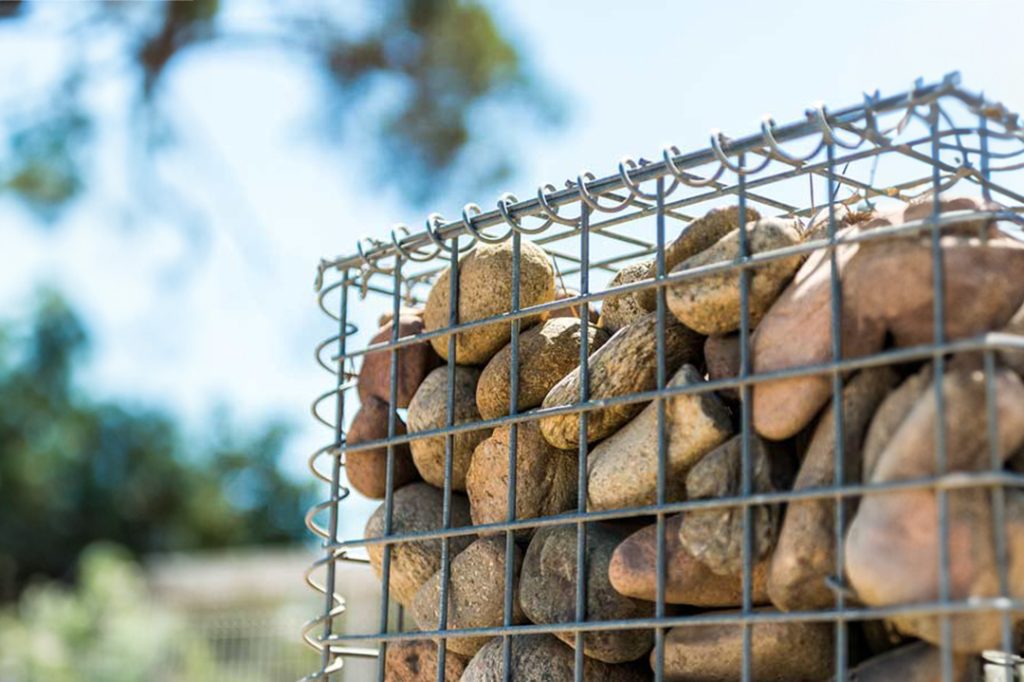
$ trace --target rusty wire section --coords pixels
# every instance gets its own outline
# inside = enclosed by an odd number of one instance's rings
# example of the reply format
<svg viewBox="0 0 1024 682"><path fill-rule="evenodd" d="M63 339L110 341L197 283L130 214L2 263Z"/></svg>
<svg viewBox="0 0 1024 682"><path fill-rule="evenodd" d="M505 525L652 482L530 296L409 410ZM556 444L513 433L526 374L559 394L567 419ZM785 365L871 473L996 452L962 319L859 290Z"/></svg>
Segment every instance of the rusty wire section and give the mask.
<svg viewBox="0 0 1024 682"><path fill-rule="evenodd" d="M948 492L972 488L990 490L995 523L1001 523L1005 489L1023 487L1024 476L1003 469L996 439L994 353L1024 347L1023 337L998 332L952 340L945 338L945 293L939 240L945 227L972 219L998 219L1006 235L1021 239L1024 205L1024 131L1007 108L961 88L957 73L934 83L917 82L906 92L891 96L865 95L861 103L832 112L818 104L803 119L781 127L767 117L757 134L735 140L713 131L707 148L685 154L671 146L651 160L624 159L611 174L600 178L586 171L565 182L564 188L543 184L530 199L503 194L492 211L468 203L456 221L432 213L418 232L399 225L384 239L360 239L352 256L322 261L316 277L319 306L335 325L335 333L315 348L316 362L335 379L332 388L313 401L312 415L334 434L331 442L309 456L310 471L328 487L329 497L309 510L305 523L320 540L324 555L307 571L307 583L323 595L323 610L304 627L303 638L321 653L321 667L303 679L331 679L348 657L379 657L378 680L385 680L383 658L388 642L435 637L438 642L437 680L443 680L446 641L455 637L500 636L505 674L508 680L511 634L576 632L575 679L583 680L583 632L641 629L654 631L654 679L663 679L665 632L670 627L701 624L734 625L743 629L742 680L751 679L752 625L771 622L826 622L835 624L835 680L848 680L848 623L895 616L930 615L942 620L942 680L954 680L951 616L985 611L1003 614L1003 651L1013 651L1012 615L1024 611L1024 600L1011 597L1007 586L1005 537L996 541L1002 575L1000 597L959 600L950 598ZM914 361L931 361L939 419L935 442L937 476L877 483L844 480L843 401L832 399L836 444L832 486L764 493L752 489L751 392L759 383L782 378L828 376L833 399L842 395L846 374L854 370ZM892 491L934 490L939 506L939 600L874 608L857 603L841 574L830 579L836 607L814 611L762 612L753 606L753 509L760 505L828 499L836 505L836 565L842 567L848 501ZM577 576L585 575L586 523L654 516L657 526L657 595L652 618L587 621L585 580L576 580L574 623L512 625L512 562L506 560L504 620L502 626L456 630L446 628L451 539L487 532L503 534L507 559L513 552L515 530L571 524L577 526ZM516 405L519 332L523 318L573 305L587 321L592 306L609 296L654 288L657 295L657 389L599 400L589 398L586 333L582 334L580 392L577 404L519 412ZM930 234L933 247L934 341L855 357L843 357L841 291L836 260L840 246ZM497 322L511 325L511 406L507 416L460 425L453 422L454 362L448 361L448 423L440 428L400 435L396 432L397 359L400 348L445 335L453 358L456 332ZM820 251L830 260L833 347L830 361L754 374L750 352L749 296L752 269L778 259ZM742 476L739 496L668 502L664 402L672 396L726 389L739 392ZM742 607L737 612L676 615L665 608L665 524L668 514L729 507L742 510ZM740 272L740 367L737 376L692 385L668 386L664 347L667 285L708 275ZM657 503L640 507L587 512L587 417L596 409L655 400L659 414ZM560 277L579 292L574 298L521 308L516 285L508 313L461 324L457 318L459 256L475 244L513 240L513 282L518 280L520 239L528 239L548 252ZM526 422L564 413L580 413L578 510L552 517L515 519L516 429ZM453 437L462 432L505 425L510 427L508 519L479 526L451 527ZM983 355L988 397L986 411L993 470L947 473L942 384L948 354L969 351ZM446 457L442 528L416 533L391 533L394 447L431 436L444 436ZM429 631L404 631L389 602L390 552L400 542L441 539L440 628ZM348 491L341 474L346 453L385 447L388 453L383 538L338 537ZM740 207L740 256L737 260L666 273L665 246L690 222L719 205ZM351 338L360 332L350 313L361 306L389 310L397 321L401 305L422 302L439 272L451 268L449 327L399 339L397 323L390 341L355 348ZM388 438L346 445L346 403L354 388L357 364L371 351L387 351L392 359ZM382 544L383 548L383 594L376 633L340 635L335 622L345 612L344 587L335 583L336 561L367 562L357 552ZM825 236L782 249L751 254L744 208L754 205L762 214L825 221ZM913 201L933 204L926 218L840 236L836 211ZM939 213L938 196L957 185L1007 207L987 211ZM656 278L613 287L603 285L624 264L649 257L656 263Z"/></svg>

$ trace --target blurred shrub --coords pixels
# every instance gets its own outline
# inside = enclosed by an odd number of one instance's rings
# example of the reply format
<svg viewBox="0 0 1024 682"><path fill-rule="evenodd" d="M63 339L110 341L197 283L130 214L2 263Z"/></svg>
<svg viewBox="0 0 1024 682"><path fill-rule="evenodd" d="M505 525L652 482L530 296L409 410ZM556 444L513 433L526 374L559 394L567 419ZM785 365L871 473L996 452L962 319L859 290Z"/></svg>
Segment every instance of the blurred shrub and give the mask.
<svg viewBox="0 0 1024 682"><path fill-rule="evenodd" d="M140 571L127 552L112 545L93 545L83 553L79 563L79 578L76 590L54 582L34 584L25 590L19 602L0 611L0 680L7 682L75 682L79 681L128 682L157 682L163 680L189 680L218 679L215 662L208 650L180 617L162 610L148 598Z"/></svg>

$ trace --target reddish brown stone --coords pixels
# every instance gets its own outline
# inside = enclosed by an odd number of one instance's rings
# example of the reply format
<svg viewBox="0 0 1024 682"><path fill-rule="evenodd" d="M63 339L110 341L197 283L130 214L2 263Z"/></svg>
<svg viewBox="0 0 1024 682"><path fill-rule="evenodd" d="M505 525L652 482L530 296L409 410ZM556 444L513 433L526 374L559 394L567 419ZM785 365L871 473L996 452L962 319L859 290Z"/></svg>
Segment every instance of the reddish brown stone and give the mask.
<svg viewBox="0 0 1024 682"><path fill-rule="evenodd" d="M386 480L387 447L367 449L345 453L345 471L350 484L363 495L372 499L385 498ZM387 438L388 434L388 404L372 396L368 396L354 418L347 434L347 444L352 445ZM413 462L407 443L393 445L393 490L419 479L419 475ZM407 427L396 413L396 436L404 435Z"/></svg>
<svg viewBox="0 0 1024 682"><path fill-rule="evenodd" d="M440 359L426 341L399 348L397 354L397 406L401 408L408 407L410 400L427 374L441 363ZM358 380L358 391L361 401L365 402L369 395L386 402L390 401L390 389L392 350L383 350L367 353L364 357ZM399 316L399 338L421 334L424 330L422 317L408 316ZM368 345L392 341L393 326L389 320L373 337Z"/></svg>

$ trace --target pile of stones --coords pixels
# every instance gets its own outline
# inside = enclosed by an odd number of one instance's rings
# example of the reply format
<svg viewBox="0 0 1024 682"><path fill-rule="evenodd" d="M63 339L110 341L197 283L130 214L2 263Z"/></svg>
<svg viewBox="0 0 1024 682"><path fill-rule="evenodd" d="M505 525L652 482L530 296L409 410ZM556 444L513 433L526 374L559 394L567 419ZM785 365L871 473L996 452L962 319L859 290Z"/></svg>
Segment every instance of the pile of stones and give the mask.
<svg viewBox="0 0 1024 682"><path fill-rule="evenodd" d="M702 271L670 280L664 287L665 313L659 326L657 287L605 296L598 318L583 320L578 304L520 318L517 395L511 400L511 324L501 321L401 347L397 354L397 435L486 420L580 402L580 344L586 339L590 399L616 398L658 389L658 353L663 353L669 392L660 402L615 402L586 412L585 444L581 447L581 412L543 412L516 427L515 520L539 519L578 511L578 456L586 453L586 510L620 510L657 504L659 448L665 449L664 499L669 503L852 485L891 484L978 471L1022 471L1024 461L1024 350L965 351L941 356L941 379L928 353L903 353L899 364L864 363L841 375L841 395L834 396L831 372L803 372L748 383L721 381L741 376L740 325L748 322L750 375L832 362L836 327L843 359L854 359L935 342L933 244L930 227L872 238L871 232L929 218L934 202L929 198L884 214L835 208L834 223L842 244L809 252L790 247L829 237L828 212L808 223L747 212L744 220L749 251L758 258L748 277L747 315L740 310L740 271L723 267L741 254L740 213L736 208L716 209L692 223L664 250L665 272ZM990 487L893 486L857 497L808 494L784 504L698 506L663 520L667 615L739 612L744 602L744 563L755 614L770 614L750 626L750 662L754 680L822 680L834 677L836 625L826 619L770 617L775 613L837 610L840 593L846 607L885 607L933 602L940 598L940 494L948 521L949 600L1024 596L1024 491L1007 487L996 511ZM513 553L506 554L505 534L491 531L451 536L447 629L494 627L504 624L506 562L512 561L513 623L555 624L576 621L577 525L548 523L516 529ZM975 212L998 208L977 199L940 197L942 213L958 212L939 238L944 299L942 340L970 339L994 331L1024 336L1024 245ZM586 621L654 617L658 572L655 516L585 523ZM848 622L851 680L938 679L943 629L936 613L921 608L882 620ZM451 528L507 522L510 424L455 432L451 447ZM446 458L445 436L432 435L393 446L393 535L442 528ZM705 622L670 628L663 644L665 680L733 680L741 677L743 627ZM391 595L425 631L440 627L441 539L393 543L388 581ZM463 323L511 311L513 248L508 242L477 245L459 259L457 320ZM652 679L654 631L622 628L587 632L581 638L588 681ZM572 631L511 637L511 680L572 680L575 639ZM367 353L357 381L361 406L346 436L349 445L388 437L392 352ZM1003 614L978 609L949 616L955 679L970 679L984 650L1002 648ZM502 638L454 635L447 638L446 679L502 680ZM397 319L384 318L372 342L449 327L449 270L437 278L423 308L402 308ZM577 295L559 284L549 255L525 239L521 241L519 304L524 309ZM395 641L386 649L389 680L434 680L437 644L423 639ZM351 486L371 499L385 497L386 447L347 452L344 466ZM654 260L624 266L609 286L656 279ZM383 504L365 526L367 539L384 535ZM383 544L371 544L371 565L381 575ZM448 417L449 362L453 364L454 416ZM742 434L743 401L748 401L751 431ZM945 463L937 461L938 437L944 442Z"/></svg>

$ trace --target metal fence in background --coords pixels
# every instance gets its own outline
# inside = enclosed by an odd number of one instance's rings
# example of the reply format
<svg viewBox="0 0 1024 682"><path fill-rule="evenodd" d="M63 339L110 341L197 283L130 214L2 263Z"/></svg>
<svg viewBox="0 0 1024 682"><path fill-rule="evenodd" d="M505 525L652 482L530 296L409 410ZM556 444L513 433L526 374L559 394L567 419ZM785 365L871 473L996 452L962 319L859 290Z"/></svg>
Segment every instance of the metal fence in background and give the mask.
<svg viewBox="0 0 1024 682"><path fill-rule="evenodd" d="M313 405L313 415L334 433L333 440L310 457L310 468L330 492L307 516L307 525L323 542L323 557L308 571L307 582L324 595L323 609L304 629L305 640L321 654L319 669L304 679L336 679L346 659L381 657L376 679L385 679L382 653L391 642L422 638L438 640L436 679L443 680L446 642L459 636L501 637L507 678L510 635L575 632L575 680L584 680L583 633L643 628L654 631L652 679L664 679L665 636L670 628L718 624L743 629L741 679L752 679L753 627L763 623L826 622L834 625L833 679L846 681L857 662L850 659L851 631L863 622L908 615L934 616L941 621L941 678L955 680L952 622L982 611L1002 614L1002 651L1016 651L1015 624L1024 606L1010 584L1007 540L1001 526L995 530L1001 581L998 595L968 599L951 597L949 492L974 487L990 491L994 523L1001 523L1008 490L1020 488L1024 477L1003 467L1004 453L998 452L994 379L998 350L1024 349L1024 338L995 333L948 339L941 238L947 229L968 220L998 220L1008 236L1020 238L1024 137L1016 116L1001 105L962 88L955 73L935 83L916 82L908 91L890 96L867 94L859 104L835 110L815 105L799 120L782 126L767 118L757 134L734 139L714 131L707 148L685 153L672 146L651 159L626 159L608 176L581 173L561 187L544 184L528 199L505 194L490 211L469 203L456 221L432 213L420 231L399 226L385 239L365 239L353 246L354 255L322 261L317 274L318 301L337 331L315 348L316 361L335 379ZM604 298L646 289L656 290L657 384L654 390L597 399L589 397L587 334L579 348L580 390L576 404L517 412L480 422L456 424L452 416L454 363L448 361L448 424L440 429L398 435L396 408L390 407L389 438L347 445L346 425L351 417L357 365L370 350L390 352L392 406L396 404L398 349L446 335L453 358L455 334L498 322L511 328L512 395L517 395L518 342L525 318L574 305L583 321ZM860 602L841 572L828 581L835 595L834 609L770 611L756 609L753 597L753 511L760 505L817 500L834 501L836 564L841 567L852 499L908 490L935 490L939 511L939 597L933 601L871 607ZM642 518L656 525L656 601L650 618L588 620L586 580L577 580L573 622L512 624L512 575L505 580L505 617L502 626L457 630L446 629L452 540L485 531L502 534L510 558L518 530L570 524L577 528L576 576L584 575L586 524ZM937 475L906 481L866 483L845 478L842 392L852 371L907 362L932 364L939 417L935 443ZM934 335L931 342L850 356L842 347L842 288L836 259L843 246L910 237L930 237L933 248ZM765 381L818 375L830 378L836 435L833 484L812 489L765 492L754 490L752 390ZM751 354L750 283L753 269L787 257L814 252L830 259L832 348L829 360L805 366L754 373ZM678 395L737 390L737 434L742 438L740 492L720 499L668 500L665 402ZM680 613L666 604L666 518L681 512L726 508L742 509L742 604L733 612ZM739 367L737 375L690 385L670 385L664 352L667 286L729 271L740 273ZM657 504L588 512L588 417L597 409L654 401L658 407ZM516 277L522 241L527 239L547 251L563 284L579 291L573 298L521 308L516 283L507 313L466 323L457 320L459 258L476 244L512 240ZM530 420L579 413L577 509L551 517L515 519L516 429ZM504 425L510 426L508 520L483 526L451 527L453 438L459 433ZM989 388L985 414L992 455L991 470L948 473L941 385L952 353L977 353ZM392 534L394 450L399 444L443 435L446 448L443 525L430 531ZM392 547L429 538L441 540L440 629L412 632L389 605L388 579ZM342 473L347 452L387 447L387 495L384 500L384 538L343 537L349 491ZM727 262L667 272L665 248L683 228L714 207L739 206L740 255ZM392 340L357 348L356 309L388 309L397 321L403 305L423 302L433 282L446 267L452 272L450 326L401 339L395 324ZM373 633L343 635L336 621L345 614L344 586L335 577L339 562L366 563L365 548L383 545L383 602L375 613L358 613L359 620L377 619ZM820 221L821 236L786 248L751 254L745 208L756 207L762 214ZM844 209L883 208L916 200L931 206L923 218L843 237L837 216ZM940 214L939 195L954 188L998 202L1000 209ZM648 258L656 264L655 278L609 287L607 282L623 265Z"/></svg>

